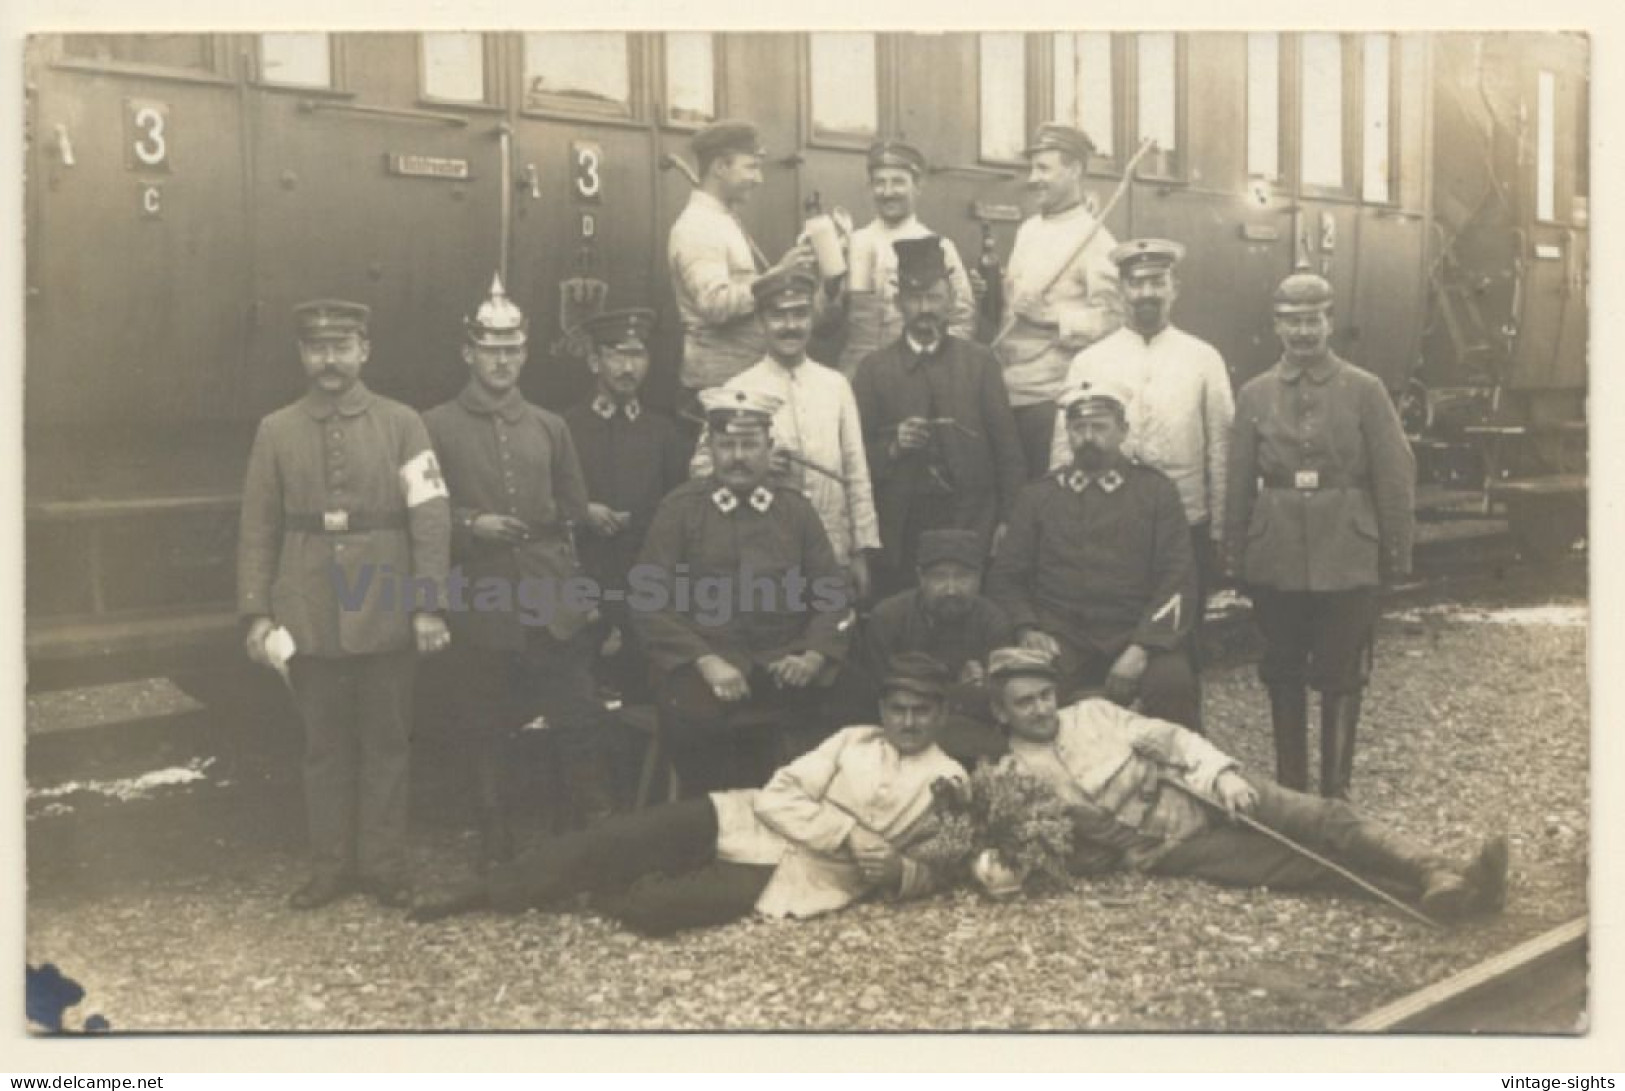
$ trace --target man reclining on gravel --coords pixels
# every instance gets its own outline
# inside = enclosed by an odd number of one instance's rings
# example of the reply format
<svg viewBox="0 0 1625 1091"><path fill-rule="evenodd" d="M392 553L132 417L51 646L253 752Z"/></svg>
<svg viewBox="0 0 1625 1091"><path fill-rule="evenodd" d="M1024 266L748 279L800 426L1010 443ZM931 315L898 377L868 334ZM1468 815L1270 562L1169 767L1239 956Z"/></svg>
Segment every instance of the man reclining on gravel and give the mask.
<svg viewBox="0 0 1625 1091"><path fill-rule="evenodd" d="M908 848L931 827L932 784L940 778L963 782L965 770L936 747L951 678L946 667L923 652L895 656L881 685L880 726L847 726L811 752L780 768L763 789L724 791L613 818L594 828L545 840L511 863L497 865L480 880L426 895L414 907L409 917L422 923L485 907L511 912L554 905L578 893L592 893L595 907L638 932L653 936L732 921L755 911L768 916L809 917L838 910L873 892L904 899L934 891L943 879L936 868L909 857Z"/></svg>
<svg viewBox="0 0 1625 1091"><path fill-rule="evenodd" d="M1333 870L1249 825L1253 820L1421 909L1435 920L1458 920L1471 914L1499 912L1504 903L1509 852L1504 836L1487 841L1470 864L1460 869L1362 814L1344 801L1311 796L1240 774L1237 762L1203 738L1175 724L1146 717L1101 698L1085 699L1059 710L1056 704L1056 668L1049 657L1020 647L993 651L987 669L993 713L1009 732L1011 759L1055 790L1074 813L1074 852L1069 867L1077 875L1122 868L1153 875L1188 876L1232 886L1349 891L1351 884Z"/></svg>

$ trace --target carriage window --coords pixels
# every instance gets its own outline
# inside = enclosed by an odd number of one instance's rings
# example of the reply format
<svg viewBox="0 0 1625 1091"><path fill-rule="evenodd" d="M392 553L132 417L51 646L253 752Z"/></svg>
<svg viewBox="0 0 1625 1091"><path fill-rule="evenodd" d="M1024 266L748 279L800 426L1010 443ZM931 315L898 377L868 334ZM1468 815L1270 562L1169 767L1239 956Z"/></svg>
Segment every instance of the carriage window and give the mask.
<svg viewBox="0 0 1625 1091"><path fill-rule="evenodd" d="M718 115L716 100L716 77L713 35L705 33L667 33L665 39L666 119L673 122L701 124L714 120Z"/></svg>
<svg viewBox="0 0 1625 1091"><path fill-rule="evenodd" d="M979 152L982 159L992 161L1010 161L1018 159L1027 142L1028 130L1025 91L1027 85L1025 38L1021 33L981 34L979 42L980 122Z"/></svg>
<svg viewBox="0 0 1625 1091"><path fill-rule="evenodd" d="M455 102L484 102L487 98L485 75L483 36L477 33L427 33L422 35L423 91L425 97Z"/></svg>
<svg viewBox="0 0 1625 1091"><path fill-rule="evenodd" d="M262 82L301 87L330 87L334 84L330 35L321 33L267 33L260 36L260 77Z"/></svg>
<svg viewBox="0 0 1625 1091"><path fill-rule="evenodd" d="M1138 66L1138 140L1154 139L1158 149L1147 157L1145 173L1163 176L1173 176L1179 173L1178 107L1177 102L1178 73L1176 36L1171 33L1137 34Z"/></svg>
<svg viewBox="0 0 1625 1091"><path fill-rule="evenodd" d="M1392 163L1393 141L1391 103L1391 38L1385 34L1367 34L1364 43L1363 198L1369 202L1386 203L1391 200Z"/></svg>
<svg viewBox="0 0 1625 1091"><path fill-rule="evenodd" d="M1249 177L1274 181L1280 178L1280 39L1277 33L1249 33L1247 37L1248 64L1247 115L1247 160Z"/></svg>
<svg viewBox="0 0 1625 1091"><path fill-rule="evenodd" d="M1052 116L1083 130L1095 145L1098 155L1109 160L1115 156L1114 93L1114 74L1112 36L1108 33L1057 34L1052 40L1053 69L1054 73Z"/></svg>
<svg viewBox="0 0 1625 1091"><path fill-rule="evenodd" d="M1306 33L1302 37L1301 128L1302 181L1305 185L1339 189L1344 187L1343 89L1344 85L1343 42L1338 35L1327 33Z"/></svg>
<svg viewBox="0 0 1625 1091"><path fill-rule="evenodd" d="M1549 222L1556 220L1555 199L1555 101L1556 83L1554 73L1541 71L1538 76L1538 94L1536 144L1536 217L1538 221Z"/></svg>
<svg viewBox="0 0 1625 1091"><path fill-rule="evenodd" d="M530 109L560 109L630 116L632 95L629 40L627 34L609 32L527 33L524 38L524 66L525 108Z"/></svg>
<svg viewBox="0 0 1625 1091"><path fill-rule="evenodd" d="M879 131L879 88L876 35L867 33L815 33L808 36L811 80L811 117L815 136L863 140L875 138Z"/></svg>
<svg viewBox="0 0 1625 1091"><path fill-rule="evenodd" d="M106 64L132 64L177 69L210 70L213 66L213 52L208 35L200 34L71 34L63 37L63 52L66 57Z"/></svg>

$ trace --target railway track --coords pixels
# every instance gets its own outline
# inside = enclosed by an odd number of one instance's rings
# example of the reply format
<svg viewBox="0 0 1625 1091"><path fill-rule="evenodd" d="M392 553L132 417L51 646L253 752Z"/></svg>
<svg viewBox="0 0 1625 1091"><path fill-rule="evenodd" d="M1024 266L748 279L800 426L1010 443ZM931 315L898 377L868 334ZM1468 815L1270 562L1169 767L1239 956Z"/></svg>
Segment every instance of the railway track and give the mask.
<svg viewBox="0 0 1625 1091"><path fill-rule="evenodd" d="M1362 1033L1468 1034L1483 1033L1546 1034L1579 1034L1586 1029L1589 962L1589 917L1581 916L1491 957L1463 971L1370 1012L1340 1028L1343 1032Z"/></svg>

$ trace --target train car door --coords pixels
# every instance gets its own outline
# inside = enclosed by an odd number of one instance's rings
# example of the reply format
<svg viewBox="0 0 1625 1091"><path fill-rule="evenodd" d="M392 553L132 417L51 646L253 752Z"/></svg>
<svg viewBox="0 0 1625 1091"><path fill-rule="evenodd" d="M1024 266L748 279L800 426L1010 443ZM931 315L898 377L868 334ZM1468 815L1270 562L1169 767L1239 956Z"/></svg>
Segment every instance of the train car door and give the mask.
<svg viewBox="0 0 1625 1091"><path fill-rule="evenodd" d="M1510 387L1551 393L1547 399L1566 402L1551 409L1562 416L1579 416L1587 383L1588 185L1586 159L1588 92L1586 39L1542 34L1539 42L1525 42L1518 36L1526 60L1520 75L1528 144L1519 155L1522 253L1518 329Z"/></svg>
<svg viewBox="0 0 1625 1091"><path fill-rule="evenodd" d="M1347 313L1351 359L1383 379L1385 386L1395 394L1405 390L1419 360L1424 310L1419 304L1425 293L1424 265L1429 217L1422 179L1427 166L1426 113L1431 107L1426 38L1419 34L1396 35L1373 33L1357 35L1359 127L1359 206L1356 223L1355 288L1352 311Z"/></svg>
<svg viewBox="0 0 1625 1091"><path fill-rule="evenodd" d="M586 394L590 380L583 356L566 336L563 297L570 281L601 281L608 289L587 310L651 304L661 277L654 226L656 145L649 119L649 36L616 32L548 32L517 35L513 44L518 72L515 160L528 184L517 205L513 228L512 292L531 318L533 365L526 374L526 393L543 404L560 410Z"/></svg>
<svg viewBox="0 0 1625 1091"><path fill-rule="evenodd" d="M94 623L143 611L230 598L231 584L231 487L220 457L248 444L216 426L240 397L244 286L242 161L231 135L236 129L237 98L224 38L204 34L38 36L28 43L29 117L25 416L29 650L31 658L84 648L84 628L57 649L48 632L57 621Z"/></svg>
<svg viewBox="0 0 1625 1091"><path fill-rule="evenodd" d="M300 300L330 295L372 305L371 356L365 379L374 389L423 409L454 394L466 377L458 356L462 316L487 290L499 255L500 119L490 45L483 35L350 34L265 34L251 40L257 69L245 117L245 131L253 149L252 234L254 341L248 368L254 415L296 398L303 385L294 349L291 307Z"/></svg>

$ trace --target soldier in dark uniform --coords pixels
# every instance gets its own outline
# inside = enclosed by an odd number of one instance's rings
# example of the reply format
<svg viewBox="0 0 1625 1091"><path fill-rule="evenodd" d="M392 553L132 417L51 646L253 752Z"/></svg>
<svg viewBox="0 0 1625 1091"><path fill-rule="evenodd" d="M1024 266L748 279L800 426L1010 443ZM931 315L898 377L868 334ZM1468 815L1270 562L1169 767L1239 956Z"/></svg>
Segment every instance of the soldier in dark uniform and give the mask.
<svg viewBox="0 0 1625 1091"><path fill-rule="evenodd" d="M1415 461L1393 403L1379 379L1330 352L1332 287L1320 276L1301 272L1285 279L1274 295L1275 329L1285 351L1276 365L1244 386L1239 395L1230 455L1223 545L1227 571L1247 586L1266 646L1259 673L1270 694L1280 784L1303 791L1308 784L1307 685L1321 691L1321 794L1347 798L1363 690L1369 680L1379 584L1409 572L1414 528Z"/></svg>
<svg viewBox="0 0 1625 1091"><path fill-rule="evenodd" d="M628 599L636 629L647 650L666 739L685 795L762 783L785 755L816 744L822 706L844 658L851 616L849 587L816 511L799 492L770 485L771 421L780 400L763 391L713 388L702 393L714 471L674 490L658 508L632 579Z"/></svg>
<svg viewBox="0 0 1625 1091"><path fill-rule="evenodd" d="M991 651L1014 642L1014 630L1004 610L980 592L985 552L979 535L969 530L941 529L923 532L918 545L918 587L892 596L877 604L864 622L862 668L866 683L864 697L873 697L887 667L899 654L924 653L947 666L953 681L948 692L949 709L937 745L968 769L980 759L1000 757L1005 751L1004 736L994 725L986 697L984 662Z"/></svg>
<svg viewBox="0 0 1625 1091"><path fill-rule="evenodd" d="M1177 488L1163 473L1121 455L1129 393L1116 383L1086 382L1059 399L1073 447L1073 461L1028 486L1019 497L989 577L989 594L1009 612L1022 646L1056 658L1064 695L1103 686L1106 696L1126 706L1138 696L1143 714L1198 729L1199 690L1186 647L1194 621L1195 577L1188 526Z"/></svg>
<svg viewBox="0 0 1625 1091"><path fill-rule="evenodd" d="M918 564L916 552L921 533L934 528L968 529L980 535L985 555L1026 479L1022 453L999 362L987 348L947 333L955 297L939 237L896 240L899 289L897 301L904 320L904 336L861 362L853 379L869 460L882 546L881 564L874 580L879 594L891 594L911 586Z"/></svg>
<svg viewBox="0 0 1625 1091"><path fill-rule="evenodd" d="M423 421L411 408L372 393L359 379L369 354L367 306L325 299L295 307L301 359L310 386L303 398L263 419L254 440L244 487L238 558L238 609L246 623L249 658L285 670L306 731L304 783L315 874L290 899L296 909L314 909L362 886L384 905L404 905L410 896L405 848L411 696L416 654L438 652L450 642L441 610L441 586L447 574L449 522L447 494Z"/></svg>
<svg viewBox="0 0 1625 1091"><path fill-rule="evenodd" d="M687 479L688 449L671 418L648 408L638 396L649 369L647 340L656 316L652 310L633 309L605 312L581 324L593 344L587 360L597 383L592 398L564 412L585 476L588 498L586 522L579 530L583 566L603 590L625 593L628 573L635 562L656 508L665 495ZM611 650L603 662L602 679L631 701L647 699L647 668L624 602L612 598L600 605Z"/></svg>
<svg viewBox="0 0 1625 1091"><path fill-rule="evenodd" d="M591 608L576 609L560 591L564 582L580 574L571 539L572 527L586 518L586 493L570 432L558 416L526 401L517 386L527 355L525 318L504 293L497 277L490 296L465 323L467 338L462 354L471 378L457 397L429 411L424 418L447 475L453 512L453 549L459 578L474 590L466 609L454 609L450 618L459 649L459 720L474 768L483 856L488 862L511 858L513 849L503 777L513 764L504 750L514 730L542 715L552 747L549 792L556 827L600 818L612 809L602 746L605 740L604 715L592 682ZM505 587L510 594L487 598L483 588Z"/></svg>

